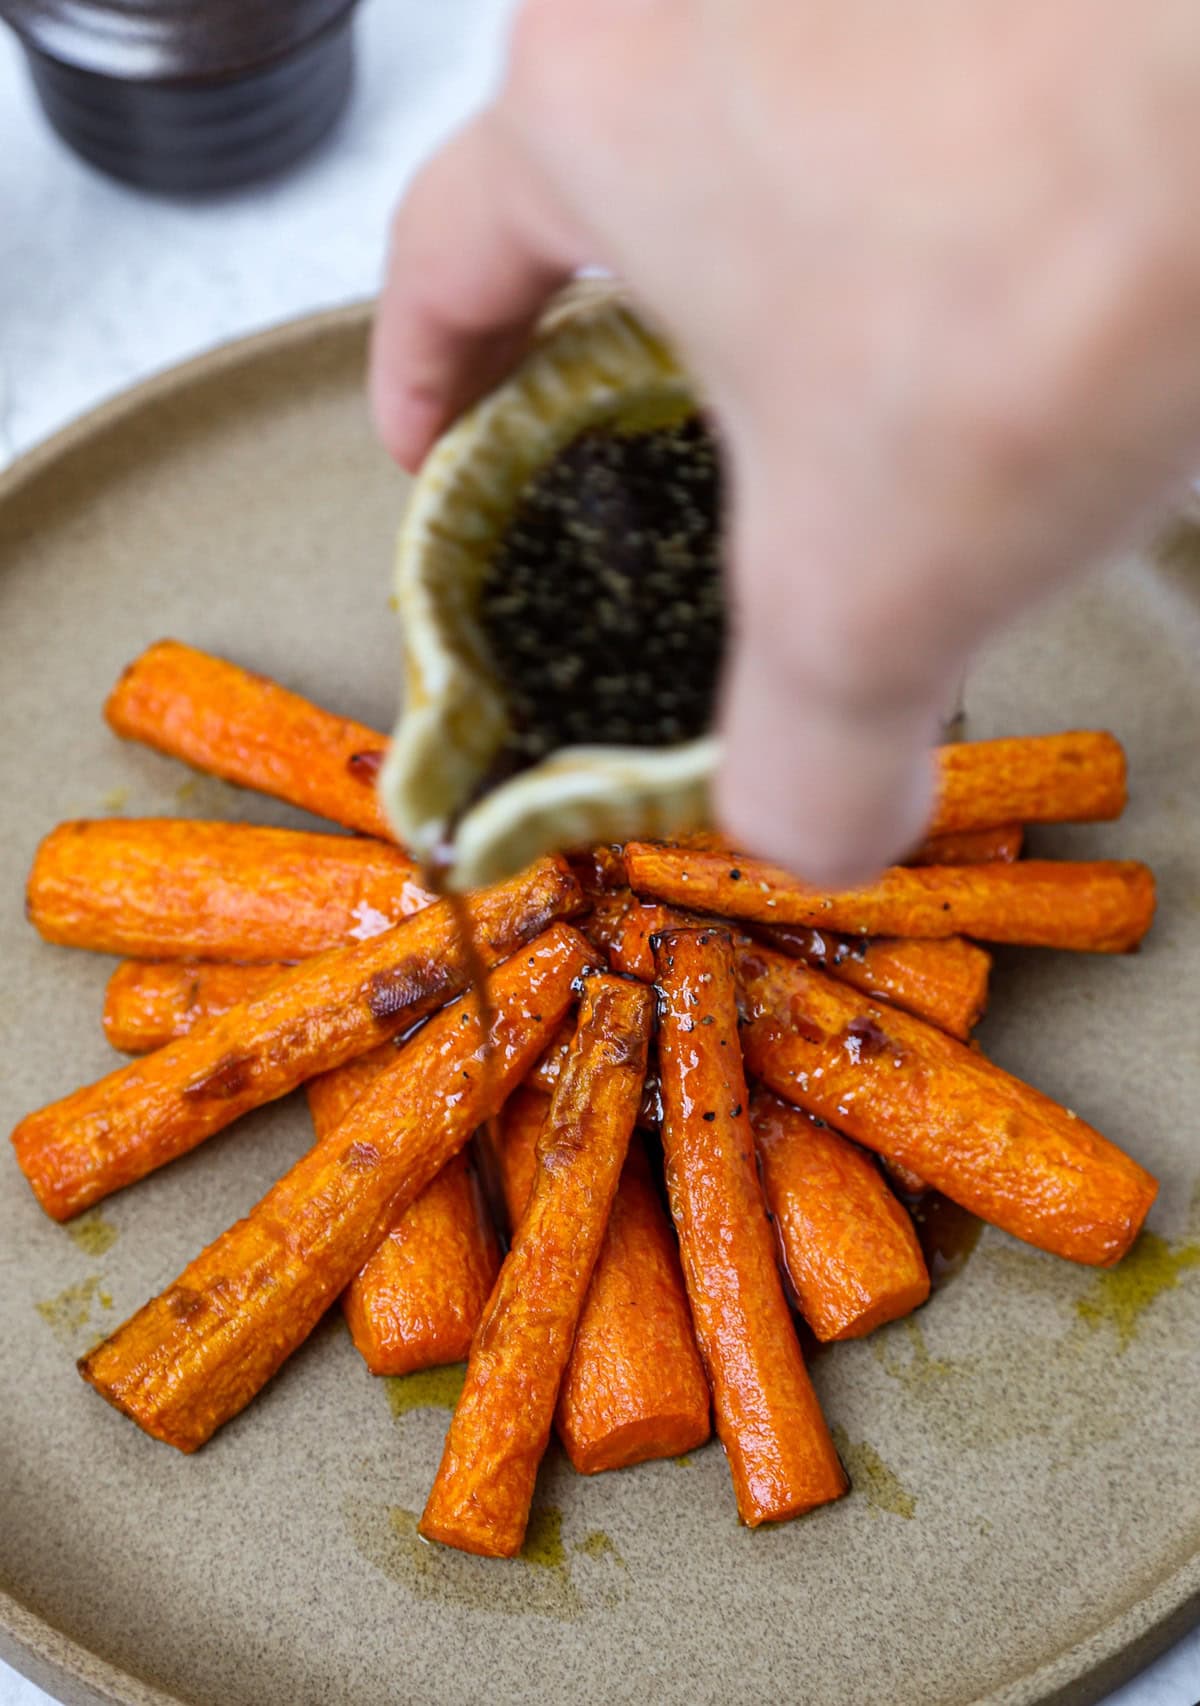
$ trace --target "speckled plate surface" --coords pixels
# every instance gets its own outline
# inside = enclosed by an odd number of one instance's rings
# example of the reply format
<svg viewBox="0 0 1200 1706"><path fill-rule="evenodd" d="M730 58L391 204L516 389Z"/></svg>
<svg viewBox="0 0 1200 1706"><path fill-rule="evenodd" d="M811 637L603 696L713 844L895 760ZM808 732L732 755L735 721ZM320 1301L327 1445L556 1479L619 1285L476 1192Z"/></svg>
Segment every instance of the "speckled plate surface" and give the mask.
<svg viewBox="0 0 1200 1706"><path fill-rule="evenodd" d="M972 733L1111 725L1130 747L1134 798L1121 824L1037 837L1050 850L1147 857L1161 875L1161 918L1143 954L1122 960L1016 955L1001 958L984 1042L997 1059L1083 1113L1160 1174L1164 1188L1130 1270L1097 1278L986 1232L967 1269L913 1321L822 1356L814 1374L857 1484L852 1499L775 1532L739 1530L721 1452L583 1481L552 1451L539 1487L535 1557L506 1566L415 1549L411 1526L436 1466L447 1416L445 1379L404 1387L366 1377L335 1315L249 1409L190 1460L148 1440L81 1385L72 1361L246 1209L309 1140L304 1108L290 1100L243 1122L71 1228L44 1219L6 1151L0 1161L0 1651L68 1701L179 1702L203 1706L551 1701L954 1706L1093 1701L1200 1612L1200 1046L1200 583L1178 554L1169 564L1129 563L1042 615L976 668L967 691ZM0 484L0 1124L112 1067L97 1021L108 961L41 945L22 919L22 884L37 838L61 817L117 811L300 821L284 811L110 737L99 707L120 667L151 639L170 633L266 670L326 703L387 728L394 709L394 637L386 603L402 482L370 439L362 398L365 314L356 310L299 324L221 351L119 399L23 461Z"/></svg>

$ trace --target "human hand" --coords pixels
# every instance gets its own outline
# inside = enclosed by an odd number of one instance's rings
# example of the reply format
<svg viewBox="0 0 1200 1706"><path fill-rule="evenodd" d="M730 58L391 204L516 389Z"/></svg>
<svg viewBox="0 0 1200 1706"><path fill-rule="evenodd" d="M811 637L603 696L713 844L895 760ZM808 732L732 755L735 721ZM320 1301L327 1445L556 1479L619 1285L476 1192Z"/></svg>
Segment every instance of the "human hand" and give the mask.
<svg viewBox="0 0 1200 1706"><path fill-rule="evenodd" d="M1190 0L908 0L527 0L516 21L508 75L497 100L425 167L398 211L371 362L374 417L393 456L413 468L447 421L509 369L549 293L587 261L609 265L671 338L711 405L723 439L732 494L728 536L735 635L722 696L719 814L732 839L827 884L862 877L916 840L929 805L928 748L972 650L1014 613L1143 524L1200 459L1200 44Z"/></svg>

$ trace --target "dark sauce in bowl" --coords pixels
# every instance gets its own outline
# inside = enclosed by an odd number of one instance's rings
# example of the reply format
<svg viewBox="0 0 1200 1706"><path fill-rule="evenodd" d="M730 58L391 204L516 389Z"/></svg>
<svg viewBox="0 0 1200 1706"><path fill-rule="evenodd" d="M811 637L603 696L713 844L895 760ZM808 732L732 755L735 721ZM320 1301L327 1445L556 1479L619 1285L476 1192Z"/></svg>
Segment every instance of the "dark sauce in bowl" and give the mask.
<svg viewBox="0 0 1200 1706"><path fill-rule="evenodd" d="M715 442L699 415L674 426L632 432L598 429L585 431L545 465L527 485L484 576L480 612L494 664L508 700L513 731L496 767L501 775L533 764L562 747L578 745L671 746L699 737L708 731L725 640L725 605L721 574L719 458Z"/></svg>

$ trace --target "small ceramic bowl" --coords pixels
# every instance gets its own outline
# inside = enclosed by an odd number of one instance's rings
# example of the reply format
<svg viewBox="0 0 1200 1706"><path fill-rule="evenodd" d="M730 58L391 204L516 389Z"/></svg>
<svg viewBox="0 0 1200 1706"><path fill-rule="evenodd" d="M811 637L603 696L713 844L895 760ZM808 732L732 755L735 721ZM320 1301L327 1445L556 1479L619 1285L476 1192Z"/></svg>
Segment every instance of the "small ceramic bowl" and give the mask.
<svg viewBox="0 0 1200 1706"><path fill-rule="evenodd" d="M677 422L699 406L692 386L667 346L637 318L619 290L607 282L589 281L566 292L547 315L525 360L508 380L460 419L433 449L415 483L398 541L396 591L401 620L406 703L381 779L382 796L401 839L454 890L494 881L552 849L595 842L683 833L707 826L718 742L710 735L669 746L575 746L563 748L493 788L486 786L512 729L504 691L492 664L478 610L484 573L529 478L581 433L602 425L627 430Z"/></svg>

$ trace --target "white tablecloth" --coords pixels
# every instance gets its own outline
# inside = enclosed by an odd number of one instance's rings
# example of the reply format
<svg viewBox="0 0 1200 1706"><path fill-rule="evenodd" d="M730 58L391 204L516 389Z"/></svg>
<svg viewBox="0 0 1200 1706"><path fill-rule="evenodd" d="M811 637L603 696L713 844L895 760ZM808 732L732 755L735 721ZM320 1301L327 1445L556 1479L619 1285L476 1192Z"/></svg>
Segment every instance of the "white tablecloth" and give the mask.
<svg viewBox="0 0 1200 1706"><path fill-rule="evenodd" d="M96 175L70 155L46 128L28 87L20 54L6 32L0 30L0 465L99 400L147 374L236 335L314 309L366 296L377 287L389 208L408 174L434 141L477 101L495 70L509 0L365 0L359 24L359 76L351 108L336 135L313 159L279 182L191 205L138 195ZM1200 1629L1104 1705L1195 1706L1200 1702ZM0 1706L51 1706L48 1696L0 1662Z"/></svg>

